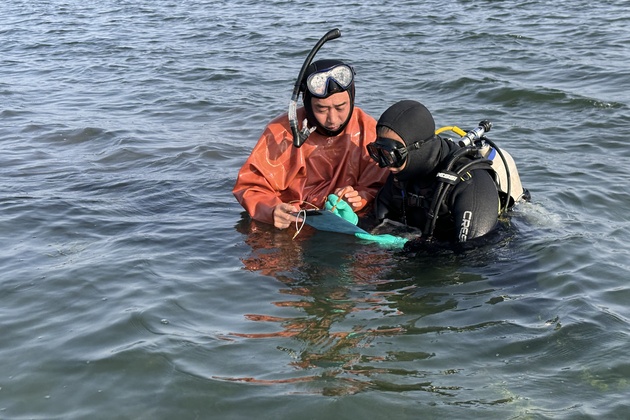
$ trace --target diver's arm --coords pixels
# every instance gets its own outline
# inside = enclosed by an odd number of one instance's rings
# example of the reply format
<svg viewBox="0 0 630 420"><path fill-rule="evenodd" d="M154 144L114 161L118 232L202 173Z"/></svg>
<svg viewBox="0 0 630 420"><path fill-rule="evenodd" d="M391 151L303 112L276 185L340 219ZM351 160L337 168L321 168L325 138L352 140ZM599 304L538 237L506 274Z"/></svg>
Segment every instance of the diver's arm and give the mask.
<svg viewBox="0 0 630 420"><path fill-rule="evenodd" d="M393 176L390 176L382 187L378 192L375 199L365 209L365 210L360 217L357 225L363 229L370 232L387 218L390 218L396 221L400 221L395 215L393 211L393 200L392 200L394 192L393 180Z"/></svg>
<svg viewBox="0 0 630 420"><path fill-rule="evenodd" d="M235 197L251 217L256 220L267 223L274 224L274 209L279 205L283 202L274 191L264 186L264 178L258 179L249 179L245 180L240 175L232 192Z"/></svg>
<svg viewBox="0 0 630 420"><path fill-rule="evenodd" d="M274 211L278 205L298 197L291 197L292 193L287 191L290 187L291 180L301 168L293 164L291 153L294 149L291 143L291 139L288 134L288 120L281 116L272 121L265 129L251 153L239 171L233 191L234 196L253 219L267 223L274 224Z"/></svg>

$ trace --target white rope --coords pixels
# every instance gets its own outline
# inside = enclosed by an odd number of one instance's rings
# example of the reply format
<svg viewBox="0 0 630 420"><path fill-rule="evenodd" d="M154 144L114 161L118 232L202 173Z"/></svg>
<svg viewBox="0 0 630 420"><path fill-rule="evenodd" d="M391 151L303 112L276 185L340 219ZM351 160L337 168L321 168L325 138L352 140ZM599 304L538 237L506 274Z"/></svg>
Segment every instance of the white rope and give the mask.
<svg viewBox="0 0 630 420"><path fill-rule="evenodd" d="M298 212L297 217L295 222L296 232L293 237L292 239L295 239L301 231L304 226L306 222L306 210L303 209ZM301 216L302 220L301 224L300 225L299 219Z"/></svg>

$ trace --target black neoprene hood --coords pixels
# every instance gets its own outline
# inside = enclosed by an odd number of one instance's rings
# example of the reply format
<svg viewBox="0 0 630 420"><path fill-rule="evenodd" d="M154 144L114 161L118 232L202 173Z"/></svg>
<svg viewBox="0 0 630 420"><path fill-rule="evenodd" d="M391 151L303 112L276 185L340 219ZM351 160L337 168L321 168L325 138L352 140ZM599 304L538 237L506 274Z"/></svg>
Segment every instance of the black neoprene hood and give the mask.
<svg viewBox="0 0 630 420"><path fill-rule="evenodd" d="M377 123L377 132L380 127L390 128L401 138L407 147L408 154L405 167L395 177L400 180L406 180L414 178L427 176L433 172L440 161L441 155L441 146L435 135L435 122L429 110L419 102L411 100L404 100L394 104L382 114ZM417 142L419 143L418 147L408 147Z"/></svg>
<svg viewBox="0 0 630 420"><path fill-rule="evenodd" d="M314 62L308 66L301 83L300 89L303 93L303 101L309 125L317 127L317 131L324 135L331 137L340 134L345 128L353 113L354 107L355 87L354 80L347 89L344 89L332 80L329 81L327 97L335 93L347 91L350 99L350 111L346 120L339 129L333 132L321 126L317 121L314 115L311 100L313 96L306 86L306 80L311 74L328 69L340 64L347 64L340 60L332 59L322 59Z"/></svg>
<svg viewBox="0 0 630 420"><path fill-rule="evenodd" d="M378 120L377 127L386 127L398 134L405 143L408 146L416 142L424 143L434 137L435 133L435 123L431 114L427 108L419 102L410 100L403 100L393 105L384 112Z"/></svg>

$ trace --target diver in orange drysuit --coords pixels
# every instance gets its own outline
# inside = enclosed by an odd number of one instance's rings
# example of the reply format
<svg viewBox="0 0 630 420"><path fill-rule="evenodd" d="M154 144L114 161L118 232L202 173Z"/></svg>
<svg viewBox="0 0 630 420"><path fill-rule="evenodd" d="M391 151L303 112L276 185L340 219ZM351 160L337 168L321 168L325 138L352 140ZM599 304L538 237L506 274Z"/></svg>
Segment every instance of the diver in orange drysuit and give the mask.
<svg viewBox="0 0 630 420"><path fill-rule="evenodd" d="M355 88L354 83L354 70L340 60L318 60L308 67L301 82L304 106L297 111L298 121L307 120L309 125L316 128L301 147L294 147L288 114L281 115L269 123L249 157L240 170L233 191L236 198L253 219L271 224L283 230L296 221L295 213L302 208L323 208L328 196L334 193L342 197L356 212L360 212L374 197L388 175L388 171L375 165L368 153L366 145L375 141L376 120L354 105Z"/></svg>

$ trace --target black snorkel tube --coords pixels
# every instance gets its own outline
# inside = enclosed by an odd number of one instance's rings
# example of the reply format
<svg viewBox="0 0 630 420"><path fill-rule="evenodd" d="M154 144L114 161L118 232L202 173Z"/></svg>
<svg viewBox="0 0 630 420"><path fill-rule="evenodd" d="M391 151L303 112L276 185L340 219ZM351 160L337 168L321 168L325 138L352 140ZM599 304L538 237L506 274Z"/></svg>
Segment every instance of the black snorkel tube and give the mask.
<svg viewBox="0 0 630 420"><path fill-rule="evenodd" d="M302 130L299 131L297 117L297 101L300 91L301 83L307 68L311 63L313 58L324 43L337 38L341 36L341 31L336 28L326 33L315 45L308 55L300 71L293 90L288 112L290 126L293 134L293 145L298 148L305 142L308 137L316 128L314 127L308 128L306 119L304 120Z"/></svg>

